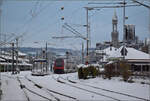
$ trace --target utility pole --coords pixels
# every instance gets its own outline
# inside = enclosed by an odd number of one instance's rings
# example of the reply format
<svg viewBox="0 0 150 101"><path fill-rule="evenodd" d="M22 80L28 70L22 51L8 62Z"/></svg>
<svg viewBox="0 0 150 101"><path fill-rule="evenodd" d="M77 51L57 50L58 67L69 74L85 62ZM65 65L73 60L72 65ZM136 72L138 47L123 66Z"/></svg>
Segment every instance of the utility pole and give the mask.
<svg viewBox="0 0 150 101"><path fill-rule="evenodd" d="M150 38L150 8L149 10L149 40ZM150 40L148 45L149 51L149 58L150 56ZM150 70L149 69L149 71L150 71Z"/></svg>
<svg viewBox="0 0 150 101"><path fill-rule="evenodd" d="M123 50L124 48L123 53L123 59L125 59L125 7L126 3L125 0L123 2Z"/></svg>
<svg viewBox="0 0 150 101"><path fill-rule="evenodd" d="M12 43L12 73L13 75L15 70L14 61L14 43Z"/></svg>
<svg viewBox="0 0 150 101"><path fill-rule="evenodd" d="M82 41L82 65L84 62L84 45Z"/></svg>
<svg viewBox="0 0 150 101"><path fill-rule="evenodd" d="M86 24L87 30L86 28L87 32L87 46L86 59L86 64L88 64L89 60L89 41L90 41L89 37L90 31L89 33L90 29L89 20L88 16L88 12L89 10L93 10L93 8L87 7L85 7L86 11Z"/></svg>
<svg viewBox="0 0 150 101"><path fill-rule="evenodd" d="M48 70L47 66L48 64L47 52L47 41L46 44L46 50L45 48L46 52L45 50L46 60L46 73Z"/></svg>
<svg viewBox="0 0 150 101"><path fill-rule="evenodd" d="M69 57L69 52L67 50L66 55L66 67L68 73L69 67L68 63Z"/></svg>
<svg viewBox="0 0 150 101"><path fill-rule="evenodd" d="M6 34L4 34L4 43L6 43L6 38ZM7 72L7 65L4 65L5 70L3 71L6 72ZM5 56L6 48L6 44L4 46L4 52L3 50Z"/></svg>
<svg viewBox="0 0 150 101"><path fill-rule="evenodd" d="M2 4L2 0L0 0L0 45L2 43L2 36L1 25L1 21L2 9L1 8ZM0 55L1 53L1 49L2 47L0 46Z"/></svg>
<svg viewBox="0 0 150 101"><path fill-rule="evenodd" d="M18 38L16 38L16 48L17 46L16 53L16 69L19 70L18 73L20 70L20 68L18 66Z"/></svg>
<svg viewBox="0 0 150 101"><path fill-rule="evenodd" d="M87 39L89 38L89 29L88 16L88 7L86 10L87 15L86 13L87 20L86 18L87 28ZM89 48L88 50L89 46L89 40L87 40L87 54L86 52L87 60L86 61L88 64L88 57L89 59L88 54Z"/></svg>
<svg viewBox="0 0 150 101"><path fill-rule="evenodd" d="M2 9L1 11L2 0L0 0L0 45L1 43L1 31L2 33L1 28L1 19ZM1 83L2 85L1 80L1 65L0 68L0 101L2 96ZM0 46L0 56L1 54L1 44Z"/></svg>

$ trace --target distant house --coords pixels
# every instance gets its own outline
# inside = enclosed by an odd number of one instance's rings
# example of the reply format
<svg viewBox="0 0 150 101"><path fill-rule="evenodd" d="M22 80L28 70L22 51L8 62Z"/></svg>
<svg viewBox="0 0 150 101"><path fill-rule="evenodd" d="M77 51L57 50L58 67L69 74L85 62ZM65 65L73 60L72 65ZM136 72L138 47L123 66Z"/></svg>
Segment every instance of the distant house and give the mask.
<svg viewBox="0 0 150 101"><path fill-rule="evenodd" d="M103 62L108 63L112 60L118 60L125 59L131 66L131 70L134 71L146 72L150 72L150 55L141 51L135 49L130 47L125 47L121 46L120 48L109 47L103 50L98 50L95 52L100 53L103 51L106 54L103 57Z"/></svg>

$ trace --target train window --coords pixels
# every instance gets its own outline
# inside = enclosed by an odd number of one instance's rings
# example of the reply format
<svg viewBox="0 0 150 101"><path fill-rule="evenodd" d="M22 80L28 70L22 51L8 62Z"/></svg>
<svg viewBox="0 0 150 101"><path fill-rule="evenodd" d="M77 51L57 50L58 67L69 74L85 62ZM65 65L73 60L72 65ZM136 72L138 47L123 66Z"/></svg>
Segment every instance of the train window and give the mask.
<svg viewBox="0 0 150 101"><path fill-rule="evenodd" d="M55 62L56 66L57 67L62 67L63 65L63 59L56 59L56 64Z"/></svg>

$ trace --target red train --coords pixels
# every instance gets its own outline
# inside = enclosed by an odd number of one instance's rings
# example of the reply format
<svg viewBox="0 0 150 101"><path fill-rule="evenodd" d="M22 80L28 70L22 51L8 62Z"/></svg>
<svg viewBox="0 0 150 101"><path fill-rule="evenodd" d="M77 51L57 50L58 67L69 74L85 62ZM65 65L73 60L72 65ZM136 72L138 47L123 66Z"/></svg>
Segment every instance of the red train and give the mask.
<svg viewBox="0 0 150 101"><path fill-rule="evenodd" d="M64 60L65 59L59 58L55 60L53 70L54 70L54 74L55 73L61 74L64 73L64 66L65 68L64 63L65 65Z"/></svg>
<svg viewBox="0 0 150 101"><path fill-rule="evenodd" d="M77 70L76 65L77 64L73 61L64 59L65 58L57 58L54 63L54 66L53 67L54 73L61 74L65 73L74 72Z"/></svg>

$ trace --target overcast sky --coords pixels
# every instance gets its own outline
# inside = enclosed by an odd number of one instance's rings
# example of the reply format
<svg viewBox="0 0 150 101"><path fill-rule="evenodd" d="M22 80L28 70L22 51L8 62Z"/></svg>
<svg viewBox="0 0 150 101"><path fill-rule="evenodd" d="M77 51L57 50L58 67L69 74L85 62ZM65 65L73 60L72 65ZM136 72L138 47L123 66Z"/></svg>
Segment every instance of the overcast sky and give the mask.
<svg viewBox="0 0 150 101"><path fill-rule="evenodd" d="M102 6L104 5L96 4L87 4L92 1L49 1L51 0L44 1L40 0L38 1L34 0L30 1L21 0L23 1L13 0L6 0L8 1L3 0L2 8L1 25L1 29L2 33L4 33L8 35L12 33L15 33L15 35L19 35L23 34L23 38L19 40L21 41L20 46L31 47L43 47L45 46L45 42L51 43L52 44L48 46L50 47L63 48L80 49L81 48L81 44L83 41L85 45L85 40L73 38L69 39L52 39L53 36L73 36L73 34L62 27L62 26L65 22L69 24L79 32L85 36L86 36L86 28L79 25L83 25L86 24L86 10L82 7L89 6ZM123 12L122 14L123 9L121 8L116 8L118 9L105 9L95 10L89 11L90 24L91 28L91 47L95 47L97 42L110 41L111 41L112 22L112 18L115 10L117 14L118 18L118 22L119 40L122 41L122 35L123 37L122 30L122 22L123 22L122 18ZM148 29L150 20L149 17L149 13L150 11L146 8L142 6L137 6L139 7L130 7L126 8L126 16L128 16L128 20L126 20L126 24L133 24L135 25L136 35L140 38L138 39L143 40L149 36L149 31ZM62 22L61 17L65 17L63 21ZM61 10L61 7L64 7L64 10ZM39 42L38 44L33 42ZM97 2L99 1L94 1Z"/></svg>

